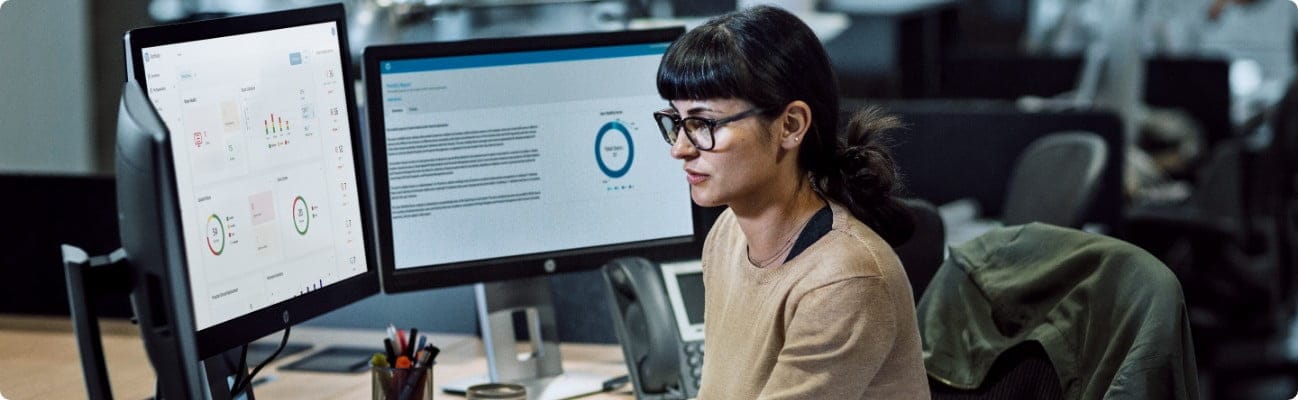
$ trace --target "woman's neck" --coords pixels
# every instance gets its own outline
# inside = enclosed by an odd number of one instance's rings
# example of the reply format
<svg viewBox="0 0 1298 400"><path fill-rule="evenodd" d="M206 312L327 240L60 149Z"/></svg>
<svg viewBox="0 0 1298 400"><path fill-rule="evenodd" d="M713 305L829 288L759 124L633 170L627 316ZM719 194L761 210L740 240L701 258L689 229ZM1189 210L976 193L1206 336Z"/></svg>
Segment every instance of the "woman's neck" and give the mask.
<svg viewBox="0 0 1298 400"><path fill-rule="evenodd" d="M791 248L792 243L805 225L818 210L824 207L826 203L812 188L810 182L804 177L795 180L792 185L788 185L784 188L772 188L762 201L749 204L735 204L731 205L741 229L747 238L749 259L763 267L763 260L775 260L768 265L779 265Z"/></svg>

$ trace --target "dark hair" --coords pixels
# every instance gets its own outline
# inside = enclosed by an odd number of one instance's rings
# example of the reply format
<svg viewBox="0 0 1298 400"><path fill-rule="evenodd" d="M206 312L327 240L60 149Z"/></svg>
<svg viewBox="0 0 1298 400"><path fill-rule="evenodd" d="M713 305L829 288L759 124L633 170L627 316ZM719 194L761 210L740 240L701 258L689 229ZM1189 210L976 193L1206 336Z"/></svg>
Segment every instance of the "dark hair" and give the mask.
<svg viewBox="0 0 1298 400"><path fill-rule="evenodd" d="M763 109L766 119L781 113L789 103L801 99L811 108L812 122L800 148L798 165L812 174L814 188L822 194L845 205L855 217L869 226L894 247L908 240L914 228L913 218L904 204L894 195L900 191L900 177L883 139L885 132L900 125L898 119L871 108L855 113L843 135L838 135L839 101L836 79L824 48L809 27L791 13L771 6L758 6L716 17L683 35L668 48L658 70L657 83L659 94L667 100L686 99L695 100L729 98L746 100Z"/></svg>

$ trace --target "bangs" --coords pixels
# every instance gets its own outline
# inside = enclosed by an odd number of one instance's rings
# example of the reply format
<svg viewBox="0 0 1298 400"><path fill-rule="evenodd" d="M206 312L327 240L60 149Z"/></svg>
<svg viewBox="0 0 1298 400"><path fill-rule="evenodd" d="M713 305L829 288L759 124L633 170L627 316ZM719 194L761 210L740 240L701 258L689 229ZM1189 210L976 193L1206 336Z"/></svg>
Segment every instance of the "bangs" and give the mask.
<svg viewBox="0 0 1298 400"><path fill-rule="evenodd" d="M749 82L749 67L744 63L745 58L738 52L738 46L733 35L714 20L687 33L669 47L660 65L657 76L657 86L660 96L667 100L699 100L725 98L747 98L740 92L743 82Z"/></svg>

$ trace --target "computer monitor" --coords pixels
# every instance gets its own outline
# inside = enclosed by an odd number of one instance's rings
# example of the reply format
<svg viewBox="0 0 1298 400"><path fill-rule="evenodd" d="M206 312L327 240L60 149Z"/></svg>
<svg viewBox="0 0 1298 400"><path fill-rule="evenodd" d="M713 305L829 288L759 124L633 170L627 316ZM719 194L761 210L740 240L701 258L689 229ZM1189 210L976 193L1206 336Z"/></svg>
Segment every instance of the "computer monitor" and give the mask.
<svg viewBox="0 0 1298 400"><path fill-rule="evenodd" d="M548 287L543 274L596 268L617 256L698 257L694 209L679 161L672 159L651 114L668 105L656 92L656 72L667 47L684 29L670 29L367 47L363 65L373 155L382 283L386 293L477 283L479 319L487 347L490 381L517 381L544 377L562 370L558 362ZM515 355L509 311L535 310L526 314L535 352ZM555 390L553 384L542 389L546 399ZM554 355L553 360L536 360L541 355ZM517 356L528 362L514 366Z"/></svg>
<svg viewBox="0 0 1298 400"><path fill-rule="evenodd" d="M356 118L343 6L335 5L132 30L125 37L127 75L118 139L117 175L121 240L134 271L133 291L146 345L162 382L165 365L178 363L187 368L194 363L378 292L377 267L359 125ZM225 383L209 385L214 391Z"/></svg>

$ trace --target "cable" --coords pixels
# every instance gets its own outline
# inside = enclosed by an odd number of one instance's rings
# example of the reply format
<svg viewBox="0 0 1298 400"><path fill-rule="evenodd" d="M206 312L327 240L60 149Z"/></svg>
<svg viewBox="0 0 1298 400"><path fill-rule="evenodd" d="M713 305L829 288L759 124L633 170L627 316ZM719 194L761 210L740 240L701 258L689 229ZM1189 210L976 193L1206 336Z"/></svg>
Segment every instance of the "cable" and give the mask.
<svg viewBox="0 0 1298 400"><path fill-rule="evenodd" d="M247 354L249 345L245 343L241 348L241 353L239 357L239 362L234 370L235 374L234 383L233 381L232 387L238 386L240 382L247 370Z"/></svg>
<svg viewBox="0 0 1298 400"><path fill-rule="evenodd" d="M275 359L284 349L287 343L291 328L291 326L285 328L283 337L279 346L276 351L254 368L252 372L247 375L244 380L240 381L236 378L236 383L232 387L231 396L236 397L245 390L251 387L251 383L256 375L267 365ZM246 351L240 363L242 367L246 367Z"/></svg>

